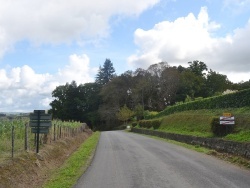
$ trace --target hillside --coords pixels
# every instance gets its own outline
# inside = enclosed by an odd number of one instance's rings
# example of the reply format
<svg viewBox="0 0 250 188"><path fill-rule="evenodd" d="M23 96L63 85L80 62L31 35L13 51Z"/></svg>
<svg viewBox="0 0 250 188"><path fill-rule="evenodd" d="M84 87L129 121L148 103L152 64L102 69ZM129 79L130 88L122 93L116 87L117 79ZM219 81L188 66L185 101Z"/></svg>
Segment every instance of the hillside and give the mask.
<svg viewBox="0 0 250 188"><path fill-rule="evenodd" d="M224 137L224 139L246 142L250 142L250 107L244 107L242 108L237 108L215 109L211 109L191 110L187 111L179 112L161 117L162 121L160 126L158 130L172 133L176 133L180 134L200 136L207 137L215 137L211 131L211 120L215 117L220 117L225 112L230 112L235 118L235 127L232 133Z"/></svg>

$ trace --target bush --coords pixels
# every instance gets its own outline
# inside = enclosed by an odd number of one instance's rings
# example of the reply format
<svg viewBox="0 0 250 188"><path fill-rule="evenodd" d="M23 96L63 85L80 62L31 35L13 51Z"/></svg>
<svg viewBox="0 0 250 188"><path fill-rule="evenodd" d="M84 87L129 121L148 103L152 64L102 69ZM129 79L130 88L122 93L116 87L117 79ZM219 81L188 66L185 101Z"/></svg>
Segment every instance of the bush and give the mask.
<svg viewBox="0 0 250 188"><path fill-rule="evenodd" d="M139 126L140 128L144 128L144 124L146 124L144 122L146 121L144 120L140 120L139 122Z"/></svg>
<svg viewBox="0 0 250 188"><path fill-rule="evenodd" d="M154 120L153 122L152 120L152 125L154 129L158 129L159 128L161 124L161 120Z"/></svg>
<svg viewBox="0 0 250 188"><path fill-rule="evenodd" d="M214 135L217 136L224 136L232 132L234 127L234 125L224 125L220 124L220 120L219 117L214 117L211 122L211 129Z"/></svg>
<svg viewBox="0 0 250 188"><path fill-rule="evenodd" d="M149 120L140 120L139 122L139 126L142 128L151 128L151 121Z"/></svg>
<svg viewBox="0 0 250 188"><path fill-rule="evenodd" d="M142 128L147 128L148 129L152 127L155 129L158 129L160 127L161 121L162 120L140 120L139 122L139 126Z"/></svg>
<svg viewBox="0 0 250 188"><path fill-rule="evenodd" d="M132 122L132 127L133 127L137 126L137 122Z"/></svg>

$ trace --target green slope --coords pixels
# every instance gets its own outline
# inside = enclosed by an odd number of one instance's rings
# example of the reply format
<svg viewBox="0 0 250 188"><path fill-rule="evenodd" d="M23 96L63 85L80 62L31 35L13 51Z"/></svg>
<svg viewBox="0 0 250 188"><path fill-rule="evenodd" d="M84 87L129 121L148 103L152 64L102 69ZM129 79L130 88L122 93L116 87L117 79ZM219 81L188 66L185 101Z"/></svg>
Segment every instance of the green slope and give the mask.
<svg viewBox="0 0 250 188"><path fill-rule="evenodd" d="M214 137L211 131L211 126L210 124L213 117L220 117L225 112L232 113L235 118L236 125L233 133L226 136L223 138L230 140L239 141L250 142L250 107L245 107L241 108L220 109L200 110L192 110L181 112L179 112L162 117L162 121L161 125L158 130L173 133L189 135L208 137Z"/></svg>

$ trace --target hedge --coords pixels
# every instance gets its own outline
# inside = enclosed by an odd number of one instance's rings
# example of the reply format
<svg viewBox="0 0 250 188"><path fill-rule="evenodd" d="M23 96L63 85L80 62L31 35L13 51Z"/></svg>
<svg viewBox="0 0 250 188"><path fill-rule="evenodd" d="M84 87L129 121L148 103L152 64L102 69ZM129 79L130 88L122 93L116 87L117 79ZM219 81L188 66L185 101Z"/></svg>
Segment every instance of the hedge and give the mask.
<svg viewBox="0 0 250 188"><path fill-rule="evenodd" d="M173 106L168 107L164 110L158 113L157 115L149 117L149 118L153 118L165 116L173 113L178 112L190 110L205 109L211 109L230 108L238 108L248 106L250 106L250 89L245 89L247 90L242 90L235 93L232 93L224 95L214 97L206 98L202 100L194 101Z"/></svg>
<svg viewBox="0 0 250 188"><path fill-rule="evenodd" d="M162 120L156 119L152 120L140 120L139 122L139 126L142 128L147 128L148 129L153 127L154 129L158 129L160 127L161 121Z"/></svg>

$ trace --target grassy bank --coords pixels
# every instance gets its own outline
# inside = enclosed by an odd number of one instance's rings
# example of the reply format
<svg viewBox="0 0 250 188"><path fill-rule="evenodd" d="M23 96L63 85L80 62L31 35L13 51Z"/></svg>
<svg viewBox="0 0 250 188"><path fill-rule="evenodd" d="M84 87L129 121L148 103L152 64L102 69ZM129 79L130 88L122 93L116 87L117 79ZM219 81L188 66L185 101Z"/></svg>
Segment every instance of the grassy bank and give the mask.
<svg viewBox="0 0 250 188"><path fill-rule="evenodd" d="M246 142L250 142L250 107L245 107L243 108L218 109L208 110L193 110L176 113L162 117L162 122L158 130L161 131L180 134L207 137L214 137L211 131L211 126L210 124L213 117L217 117L222 116L223 112L230 112L235 116L235 120L236 124L233 133L226 136L223 138L230 140Z"/></svg>
<svg viewBox="0 0 250 188"><path fill-rule="evenodd" d="M76 152L71 155L69 159L65 162L63 166L56 171L52 177L43 187L46 188L54 188L71 187L76 183L79 177L83 174L86 169L88 162L90 162L90 159L97 145L99 139L100 133L101 132L95 132L92 136L85 141Z"/></svg>

